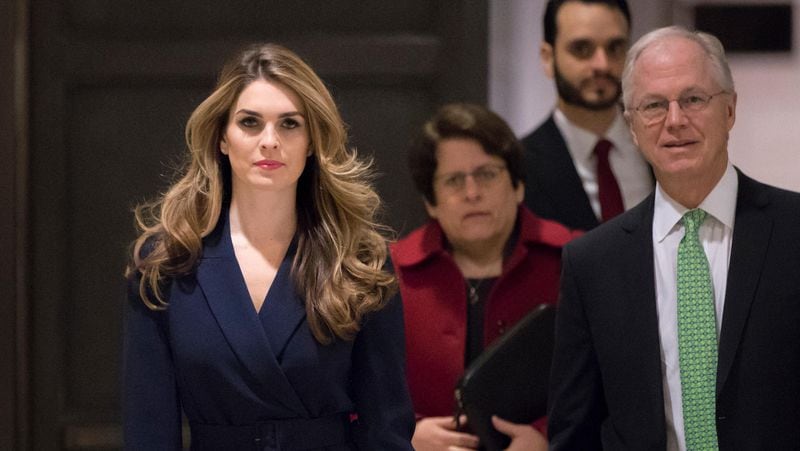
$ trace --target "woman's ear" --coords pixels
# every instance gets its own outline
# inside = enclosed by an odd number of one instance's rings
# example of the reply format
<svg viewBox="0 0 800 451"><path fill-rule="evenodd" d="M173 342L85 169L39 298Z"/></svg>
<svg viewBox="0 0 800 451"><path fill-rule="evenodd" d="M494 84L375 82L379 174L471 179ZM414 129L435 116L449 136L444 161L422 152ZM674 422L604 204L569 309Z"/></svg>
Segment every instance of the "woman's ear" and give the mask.
<svg viewBox="0 0 800 451"><path fill-rule="evenodd" d="M424 204L426 211L431 218L436 219L437 219L437 215L438 211L436 205L430 203L427 199L423 198Z"/></svg>

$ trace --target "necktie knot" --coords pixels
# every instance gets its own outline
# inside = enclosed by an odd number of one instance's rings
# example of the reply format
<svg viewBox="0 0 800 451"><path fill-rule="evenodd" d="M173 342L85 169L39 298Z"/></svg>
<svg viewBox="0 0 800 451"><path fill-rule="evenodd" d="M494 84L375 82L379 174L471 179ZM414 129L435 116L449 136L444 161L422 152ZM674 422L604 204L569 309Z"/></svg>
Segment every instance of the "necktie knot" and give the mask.
<svg viewBox="0 0 800 451"><path fill-rule="evenodd" d="M704 210L700 209L694 209L685 213L683 217L684 225L686 229L686 236L698 236L698 231L707 216L707 214Z"/></svg>
<svg viewBox="0 0 800 451"><path fill-rule="evenodd" d="M600 139L596 144L594 150L595 154L601 159L608 160L608 155L611 149L612 144L609 140L605 139Z"/></svg>

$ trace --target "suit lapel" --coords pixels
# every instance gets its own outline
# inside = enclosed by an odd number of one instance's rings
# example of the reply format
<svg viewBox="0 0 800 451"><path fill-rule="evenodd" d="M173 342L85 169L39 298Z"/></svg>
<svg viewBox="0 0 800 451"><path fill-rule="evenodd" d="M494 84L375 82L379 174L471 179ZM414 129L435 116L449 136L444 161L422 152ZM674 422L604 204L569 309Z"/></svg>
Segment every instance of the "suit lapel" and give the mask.
<svg viewBox="0 0 800 451"><path fill-rule="evenodd" d="M306 410L281 368L252 304L234 254L226 215L224 212L220 219L222 223L212 239L205 239L202 258L197 270L197 279L208 304L232 350L238 359L254 378L261 383L261 392L263 397L275 399L293 411L307 414Z"/></svg>
<svg viewBox="0 0 800 451"><path fill-rule="evenodd" d="M271 347L276 357L280 357L289 340L306 317L306 312L302 300L296 292L291 276L291 269L296 249L296 241L293 241L288 250L286 255L281 264L259 315Z"/></svg>
<svg viewBox="0 0 800 451"><path fill-rule="evenodd" d="M620 250L622 260L623 276L627 278L625 285L627 288L626 299L632 303L631 307L635 312L636 325L634 331L638 337L647 337L647 346L659 347L656 297L654 283L653 245L652 236L653 195L645 203L637 207L632 213L622 218L621 226L627 233L628 242Z"/></svg>
<svg viewBox="0 0 800 451"><path fill-rule="evenodd" d="M629 345L630 357L636 361L629 371L635 375L631 383L640 385L637 391L644 391L648 393L647 399L658 401L640 404L647 412L641 412L643 420L649 423L648 429L665 433L664 422L663 384L657 307L656 301L652 231L654 196L652 193L645 201L620 218L620 224L628 240L619 248L622 273L627 290L622 298L625 303L622 307L625 312L625 326L631 339Z"/></svg>
<svg viewBox="0 0 800 451"><path fill-rule="evenodd" d="M564 139L551 116L546 123L546 142L541 145L543 156L539 161L542 169L541 173L545 180L552 180L554 183L544 183L542 188L548 191L555 207L561 210L563 216L572 218L586 230L596 227L599 223L595 215L571 157ZM554 190L550 187L558 187Z"/></svg>
<svg viewBox="0 0 800 451"><path fill-rule="evenodd" d="M773 224L771 219L763 210L769 201L766 191L756 182L739 172L739 184L727 284L719 347L717 386L717 394L719 394L730 371L759 281L766 256Z"/></svg>

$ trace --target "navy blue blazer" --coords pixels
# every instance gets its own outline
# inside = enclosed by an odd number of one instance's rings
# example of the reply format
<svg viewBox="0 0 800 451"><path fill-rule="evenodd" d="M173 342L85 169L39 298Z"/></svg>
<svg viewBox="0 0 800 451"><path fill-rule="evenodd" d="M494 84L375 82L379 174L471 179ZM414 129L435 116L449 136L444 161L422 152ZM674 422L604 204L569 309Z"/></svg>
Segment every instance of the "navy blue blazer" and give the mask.
<svg viewBox="0 0 800 451"><path fill-rule="evenodd" d="M667 447L653 259L652 228L654 201L653 194L636 207L568 244L563 251L561 289L557 318L554 361L552 366L548 429L551 450L663 450ZM756 182L739 172L739 185L718 357L716 421L720 450L800 450L800 257L800 195Z"/></svg>
<svg viewBox="0 0 800 451"><path fill-rule="evenodd" d="M353 341L338 340L327 346L319 344L310 332L301 296L295 290L289 274L296 246L292 245L281 265L260 312L254 308L234 254L227 217L224 213L215 231L204 240L203 253L195 272L165 284L170 307L163 311L150 311L138 296L138 279L130 280L125 311L123 405L125 450L173 450L181 448L181 411L189 421L193 450L247 449L409 450L415 422L405 378L402 304L396 295L385 308L370 315Z"/></svg>

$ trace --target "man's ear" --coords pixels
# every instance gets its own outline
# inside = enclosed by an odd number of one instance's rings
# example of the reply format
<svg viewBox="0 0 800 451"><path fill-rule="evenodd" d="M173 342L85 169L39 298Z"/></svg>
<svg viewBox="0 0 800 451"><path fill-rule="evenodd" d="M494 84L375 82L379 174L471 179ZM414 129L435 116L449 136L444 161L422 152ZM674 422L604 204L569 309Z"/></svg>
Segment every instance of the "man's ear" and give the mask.
<svg viewBox="0 0 800 451"><path fill-rule="evenodd" d="M554 50L553 46L546 42L542 42L540 46L539 52L540 62L542 66L544 72L550 79L554 79L555 75L554 60Z"/></svg>
<svg viewBox="0 0 800 451"><path fill-rule="evenodd" d="M625 110L623 114L628 126L628 130L631 136L633 142L639 149L639 145L637 137L634 131L633 122L634 118L629 110Z"/></svg>
<svg viewBox="0 0 800 451"><path fill-rule="evenodd" d="M730 131L735 123L736 113L737 94L738 93L734 92L731 94L731 98L726 107L728 115L727 121L728 131Z"/></svg>

